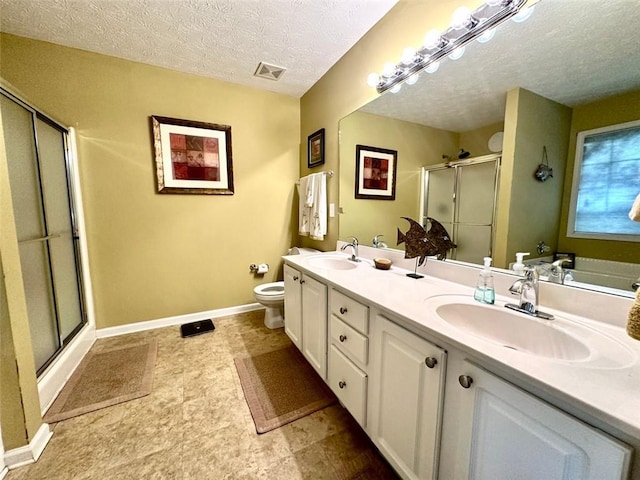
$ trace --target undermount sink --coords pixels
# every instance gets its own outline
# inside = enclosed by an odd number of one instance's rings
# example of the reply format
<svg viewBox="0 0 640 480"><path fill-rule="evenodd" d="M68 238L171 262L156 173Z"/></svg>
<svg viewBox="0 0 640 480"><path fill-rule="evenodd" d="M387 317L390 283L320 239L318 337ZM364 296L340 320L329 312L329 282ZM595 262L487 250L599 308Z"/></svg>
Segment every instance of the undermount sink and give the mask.
<svg viewBox="0 0 640 480"><path fill-rule="evenodd" d="M357 263L350 260L345 256L337 255L314 255L305 259L305 263L312 267L321 268L332 270L349 270L357 267Z"/></svg>
<svg viewBox="0 0 640 480"><path fill-rule="evenodd" d="M426 299L426 306L431 314L460 331L523 354L555 361L581 362L592 368L623 368L637 361L637 355L618 340L584 323L556 315L554 320L545 320L507 309L502 305L487 305L476 302L470 296L458 295L442 295Z"/></svg>

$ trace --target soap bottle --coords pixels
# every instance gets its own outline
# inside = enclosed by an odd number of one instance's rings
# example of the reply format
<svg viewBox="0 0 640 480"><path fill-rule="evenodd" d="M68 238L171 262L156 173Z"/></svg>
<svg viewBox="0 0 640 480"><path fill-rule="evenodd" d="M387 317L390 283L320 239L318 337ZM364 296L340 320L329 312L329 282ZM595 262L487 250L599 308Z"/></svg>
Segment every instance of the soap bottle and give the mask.
<svg viewBox="0 0 640 480"><path fill-rule="evenodd" d="M523 257L528 255L529 257L530 253L518 252L516 254L516 262L512 266L513 271L518 275L520 276L524 275L524 269L525 265L523 263Z"/></svg>
<svg viewBox="0 0 640 480"><path fill-rule="evenodd" d="M495 300L495 294L493 278L490 268L492 260L491 257L484 257L484 267L479 276L477 285L474 294L474 299L477 301L488 304L494 304Z"/></svg>

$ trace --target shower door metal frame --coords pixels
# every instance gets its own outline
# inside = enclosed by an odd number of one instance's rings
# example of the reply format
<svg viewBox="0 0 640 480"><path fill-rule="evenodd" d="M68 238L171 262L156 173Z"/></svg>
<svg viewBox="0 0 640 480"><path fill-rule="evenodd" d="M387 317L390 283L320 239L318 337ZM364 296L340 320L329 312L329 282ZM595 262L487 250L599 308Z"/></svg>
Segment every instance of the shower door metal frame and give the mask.
<svg viewBox="0 0 640 480"><path fill-rule="evenodd" d="M488 256L492 256L494 247L495 235L495 224L497 213L497 204L499 181L502 154L491 154L488 155L425 166L421 168L420 213L421 224L425 227L427 222L428 202L429 172L440 170L454 169L453 188L451 194L452 207L451 214L451 218L445 220L435 219L443 222L450 223L453 231L449 232L455 244L458 236L458 226L461 225L471 226L490 227L490 236ZM495 162L495 168L493 192L493 208L491 214L491 224L481 223L476 224L464 222L459 222L459 204L458 200L460 180L462 168L467 166L480 164L490 162ZM456 248L452 249L451 259L456 261Z"/></svg>
<svg viewBox="0 0 640 480"><path fill-rule="evenodd" d="M77 219L76 204L76 194L72 178L70 135L69 129L16 95L0 84L0 94L6 97L31 113L34 148L34 158L40 197L40 203L44 236L27 240L19 241L19 245L35 242L44 242L46 246L46 254L52 306L55 314L55 329L58 341L58 347L51 357L35 372L39 378L54 361L64 349L88 322L85 292L79 242L80 238ZM67 187L66 198L69 209L76 278L78 286L80 313L80 322L64 339L61 335L60 319L51 259L49 240L59 237L59 235L49 234L47 223L47 215L43 193L43 182L41 174L40 151L37 124L38 119L61 132L63 141L65 178Z"/></svg>

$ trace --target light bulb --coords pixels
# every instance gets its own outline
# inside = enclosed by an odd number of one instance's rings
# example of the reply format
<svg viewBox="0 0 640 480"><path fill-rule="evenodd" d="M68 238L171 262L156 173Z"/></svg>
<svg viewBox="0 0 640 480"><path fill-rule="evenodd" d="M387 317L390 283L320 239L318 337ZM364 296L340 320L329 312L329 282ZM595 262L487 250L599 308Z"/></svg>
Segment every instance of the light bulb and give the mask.
<svg viewBox="0 0 640 480"><path fill-rule="evenodd" d="M442 41L440 32L437 30L431 30L426 33L423 41L424 47L430 50L437 48L441 45Z"/></svg>
<svg viewBox="0 0 640 480"><path fill-rule="evenodd" d="M535 5L531 6L519 11L516 15L512 17L512 21L519 23L526 21L533 13Z"/></svg>
<svg viewBox="0 0 640 480"><path fill-rule="evenodd" d="M480 43L486 43L490 41L494 36L496 32L496 28L493 28L486 31L476 39Z"/></svg>
<svg viewBox="0 0 640 480"><path fill-rule="evenodd" d="M462 6L455 10L452 17L452 22L451 27L455 30L459 30L467 27L471 22L471 11L466 7Z"/></svg>
<svg viewBox="0 0 640 480"><path fill-rule="evenodd" d="M415 73L407 78L406 83L409 85L413 85L417 82L419 78L419 74L417 73Z"/></svg>
<svg viewBox="0 0 640 480"><path fill-rule="evenodd" d="M458 47L451 52L448 56L451 60L457 60L462 57L465 51L465 46L460 46L462 47Z"/></svg>
<svg viewBox="0 0 640 480"><path fill-rule="evenodd" d="M379 84L380 80L380 76L376 73L372 73L368 75L367 80L367 85L371 87L375 87Z"/></svg>
<svg viewBox="0 0 640 480"><path fill-rule="evenodd" d="M403 50L403 51L401 59L401 63L405 65L411 65L414 61L416 52L415 49L411 48L412 47L408 47Z"/></svg>
<svg viewBox="0 0 640 480"><path fill-rule="evenodd" d="M384 64L383 69L383 76L389 77L393 75L396 69L396 67L392 62L388 62Z"/></svg>
<svg viewBox="0 0 640 480"><path fill-rule="evenodd" d="M432 63L427 67L425 69L426 72L432 74L430 73L434 73L438 70L440 63L441 62L437 61Z"/></svg>
<svg viewBox="0 0 640 480"><path fill-rule="evenodd" d="M401 89L401 84L397 83L399 84L394 85L389 91L394 94L399 92Z"/></svg>

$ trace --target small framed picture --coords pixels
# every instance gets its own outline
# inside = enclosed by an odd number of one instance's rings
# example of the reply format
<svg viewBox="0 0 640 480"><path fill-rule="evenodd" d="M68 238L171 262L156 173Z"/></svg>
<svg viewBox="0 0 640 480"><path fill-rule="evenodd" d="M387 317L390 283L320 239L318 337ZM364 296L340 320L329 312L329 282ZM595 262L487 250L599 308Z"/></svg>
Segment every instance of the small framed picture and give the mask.
<svg viewBox="0 0 640 480"><path fill-rule="evenodd" d="M230 126L156 116L151 117L156 168L157 192L164 193L207 194L233 195L234 191Z"/></svg>
<svg viewBox="0 0 640 480"><path fill-rule="evenodd" d="M308 136L308 168L316 167L325 163L324 155L324 149L325 129L323 128L319 130Z"/></svg>
<svg viewBox="0 0 640 480"><path fill-rule="evenodd" d="M356 162L355 199L364 199L395 200L396 173L397 167L397 151L374 147L360 145L356 145Z"/></svg>

